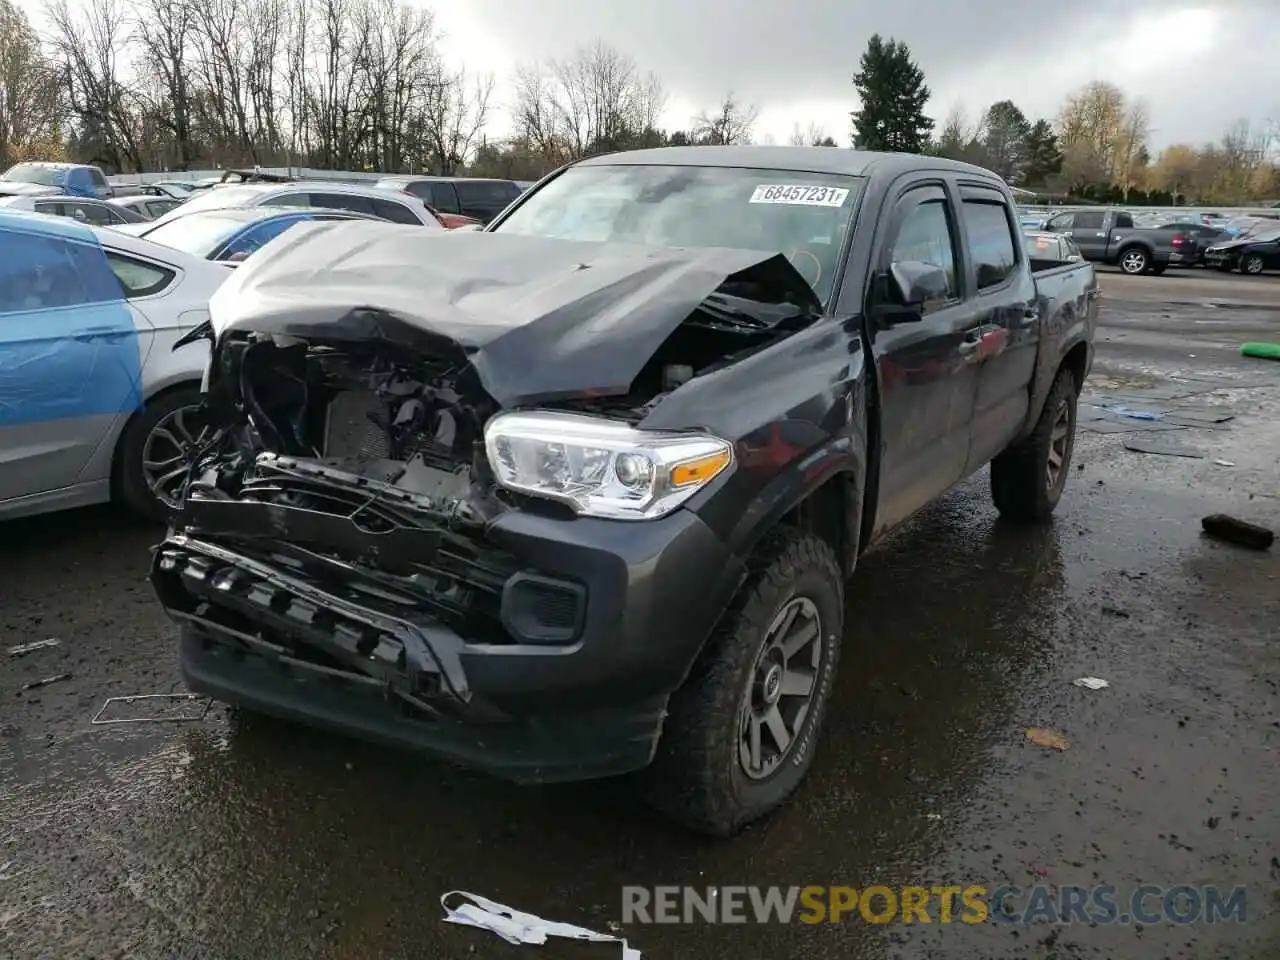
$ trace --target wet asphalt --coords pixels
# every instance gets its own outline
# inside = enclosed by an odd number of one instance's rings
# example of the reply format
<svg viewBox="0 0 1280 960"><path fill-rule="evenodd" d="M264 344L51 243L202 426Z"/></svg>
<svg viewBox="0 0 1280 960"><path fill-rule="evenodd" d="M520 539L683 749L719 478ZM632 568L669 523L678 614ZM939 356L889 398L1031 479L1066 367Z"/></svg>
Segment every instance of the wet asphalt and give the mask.
<svg viewBox="0 0 1280 960"><path fill-rule="evenodd" d="M1034 926L909 924L627 926L625 933L646 958L1232 958L1277 958L1280 945L1280 548L1256 554L1202 536L1200 517L1222 511L1280 530L1280 364L1238 357L1241 340L1280 339L1280 277L1254 281L1186 273L1157 278L1104 275L1104 324L1068 488L1052 527L1013 530L996 521L983 472L925 511L862 563L851 585L842 673L812 776L783 811L730 842L705 841L673 828L638 805L623 782L521 789L415 757L213 707L199 722L91 725L107 697L179 691L173 636L144 579L148 549L160 533L105 507L0 525L0 958L330 958L617 957L616 946L511 947L490 934L442 923L441 894L465 889L552 919L608 931L622 917L622 885L1066 885L1211 884L1247 887L1246 923ZM1204 425L1165 430L1109 412L1117 403L1173 416L1198 413ZM1200 458L1131 452L1123 443L1142 438L1173 443ZM1050 728L1067 740L1062 752L1028 744L1026 727ZM61 644L11 659L5 648L53 637ZM1082 675L1108 679L1110 687L1093 692L1070 685ZM23 692L21 685L64 673L71 678Z"/></svg>

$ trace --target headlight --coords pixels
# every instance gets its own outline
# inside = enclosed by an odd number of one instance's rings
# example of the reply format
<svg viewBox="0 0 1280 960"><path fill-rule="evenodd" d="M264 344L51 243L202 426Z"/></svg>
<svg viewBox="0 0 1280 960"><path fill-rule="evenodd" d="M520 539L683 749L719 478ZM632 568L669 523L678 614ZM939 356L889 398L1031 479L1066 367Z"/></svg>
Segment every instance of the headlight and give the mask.
<svg viewBox="0 0 1280 960"><path fill-rule="evenodd" d="M665 516L729 467L733 459L733 445L715 436L640 431L618 421L567 413L537 411L498 414L484 428L487 457L499 483L509 489L565 502L580 514L617 519L642 520Z"/></svg>

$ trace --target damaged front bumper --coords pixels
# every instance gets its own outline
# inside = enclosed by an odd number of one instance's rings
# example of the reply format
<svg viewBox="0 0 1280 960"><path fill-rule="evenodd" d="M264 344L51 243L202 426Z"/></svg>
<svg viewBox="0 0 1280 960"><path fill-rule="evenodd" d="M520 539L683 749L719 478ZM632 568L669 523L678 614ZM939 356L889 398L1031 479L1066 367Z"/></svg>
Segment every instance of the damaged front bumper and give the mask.
<svg viewBox="0 0 1280 960"><path fill-rule="evenodd" d="M155 551L151 578L161 602L181 628L180 668L190 689L234 704L380 741L416 748L517 781L541 782L628 773L652 759L669 695L681 682L740 579L741 567L717 536L690 511L680 510L658 520L632 524L511 509L481 523L460 518L456 502L389 487L321 461L262 454L258 465L273 484L324 492L306 505L207 495L192 485L179 525Z"/></svg>

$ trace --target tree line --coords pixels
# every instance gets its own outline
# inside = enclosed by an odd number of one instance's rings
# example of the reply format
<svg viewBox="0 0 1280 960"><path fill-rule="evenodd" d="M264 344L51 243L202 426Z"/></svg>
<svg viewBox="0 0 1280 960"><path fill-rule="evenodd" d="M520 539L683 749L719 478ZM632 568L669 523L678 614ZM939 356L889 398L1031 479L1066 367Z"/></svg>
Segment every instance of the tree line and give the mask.
<svg viewBox="0 0 1280 960"><path fill-rule="evenodd" d="M12 0L0 0L0 169L23 159L65 159L96 163L113 173L264 165L411 173L470 174L532 179L565 162L597 153L654 146L753 143L758 108L729 92L678 130L663 127L668 96L660 78L603 41L584 45L569 56L521 64L512 73L512 103L494 104L494 78L448 69L440 53L441 38L430 9L395 0L61 0L48 0L45 28L38 31ZM1078 197L1129 202L1235 202L1280 196L1280 173L1267 151L1275 139L1240 122L1213 145L1170 147L1151 157L1148 110L1111 84L1093 83L1072 94L1055 117L1028 117L1009 99L989 106L971 121L958 107L938 125L925 111L931 93L905 42L871 36L851 83L859 106L851 114L850 144L859 148L931 153L982 164L1018 186ZM837 147L837 140L816 123L796 123L788 140L793 144ZM510 135L491 139L488 132L498 110L508 110Z"/></svg>

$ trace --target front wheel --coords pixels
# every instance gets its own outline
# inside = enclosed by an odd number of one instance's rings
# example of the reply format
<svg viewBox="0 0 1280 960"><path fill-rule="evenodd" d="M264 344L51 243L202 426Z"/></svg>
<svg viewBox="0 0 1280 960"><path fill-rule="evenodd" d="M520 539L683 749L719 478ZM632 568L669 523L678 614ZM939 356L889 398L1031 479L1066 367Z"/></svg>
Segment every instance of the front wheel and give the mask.
<svg viewBox="0 0 1280 960"><path fill-rule="evenodd" d="M1145 251L1139 248L1132 248L1122 252L1119 259L1119 266L1124 273L1131 275L1138 275L1147 272L1149 265L1149 259Z"/></svg>
<svg viewBox="0 0 1280 960"><path fill-rule="evenodd" d="M1240 267L1241 272L1250 275L1259 275L1263 272L1264 266L1263 259L1257 255L1248 255L1242 259Z"/></svg>
<svg viewBox="0 0 1280 960"><path fill-rule="evenodd" d="M751 574L699 658L684 685L672 696L655 760L640 776L643 791L650 805L699 832L723 838L778 808L804 779L811 764L836 672L843 628L843 579L833 550L817 537L780 527L757 552Z"/></svg>
<svg viewBox="0 0 1280 960"><path fill-rule="evenodd" d="M1078 392L1075 379L1070 370L1062 369L1059 373L1032 434L1000 453L991 464L991 490L994 503L1001 515L1015 522L1042 523L1049 520L1063 492L1072 456L1075 436Z"/></svg>

